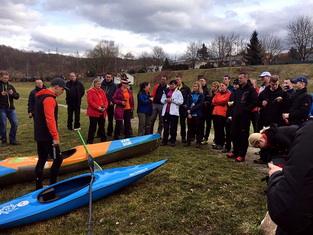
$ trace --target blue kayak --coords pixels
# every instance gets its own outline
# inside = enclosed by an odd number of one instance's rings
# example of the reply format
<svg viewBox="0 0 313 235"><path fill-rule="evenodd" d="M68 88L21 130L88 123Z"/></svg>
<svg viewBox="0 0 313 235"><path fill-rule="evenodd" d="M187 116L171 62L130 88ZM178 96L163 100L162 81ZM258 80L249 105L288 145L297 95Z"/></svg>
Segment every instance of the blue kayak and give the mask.
<svg viewBox="0 0 313 235"><path fill-rule="evenodd" d="M89 203L89 186L91 179L91 174L87 173L57 183L50 186L30 193L2 204L0 206L0 229L14 227L43 220L60 215L86 205ZM92 187L92 197L93 201L97 200L110 194L134 182L150 173L167 161L167 159L156 162L142 165L141 165L118 168L99 171L94 173L95 178Z"/></svg>
<svg viewBox="0 0 313 235"><path fill-rule="evenodd" d="M98 164L102 165L133 157L148 153L155 150L158 146L160 136L158 133L153 135L148 135L118 140L104 142L87 145L92 156ZM33 156L29 157L11 157L0 161L0 186L29 181L33 181L35 178L35 167L38 160L38 156ZM87 160L87 154L83 145L80 145L68 150L62 151L63 161L59 171L59 175L73 171L89 168ZM44 169L43 176L46 177L50 175L50 169L53 163L52 158L46 162Z"/></svg>

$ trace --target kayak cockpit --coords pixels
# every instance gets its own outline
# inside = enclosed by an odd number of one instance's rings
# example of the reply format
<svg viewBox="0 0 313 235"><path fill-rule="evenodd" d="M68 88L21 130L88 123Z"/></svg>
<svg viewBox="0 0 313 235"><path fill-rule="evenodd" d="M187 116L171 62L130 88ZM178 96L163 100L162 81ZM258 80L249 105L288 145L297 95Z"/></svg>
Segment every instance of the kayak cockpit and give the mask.
<svg viewBox="0 0 313 235"><path fill-rule="evenodd" d="M37 198L38 202L43 203L47 203L52 202L72 194L89 185L91 180L91 175L87 175L87 176L75 178L72 180L66 181L47 188L40 193L38 194Z"/></svg>

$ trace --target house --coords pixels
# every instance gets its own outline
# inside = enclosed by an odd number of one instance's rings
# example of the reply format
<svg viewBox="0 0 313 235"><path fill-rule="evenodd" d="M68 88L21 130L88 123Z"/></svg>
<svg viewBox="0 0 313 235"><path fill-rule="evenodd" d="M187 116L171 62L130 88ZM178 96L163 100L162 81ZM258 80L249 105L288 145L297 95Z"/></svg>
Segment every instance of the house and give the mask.
<svg viewBox="0 0 313 235"><path fill-rule="evenodd" d="M120 73L112 72L113 78L114 83L116 84L120 84L120 75L121 75ZM125 73L127 76L129 82L130 80L130 84L133 85L134 83L134 76L130 75L132 74ZM101 73L94 75L98 78L100 78L101 82L103 81L106 73Z"/></svg>

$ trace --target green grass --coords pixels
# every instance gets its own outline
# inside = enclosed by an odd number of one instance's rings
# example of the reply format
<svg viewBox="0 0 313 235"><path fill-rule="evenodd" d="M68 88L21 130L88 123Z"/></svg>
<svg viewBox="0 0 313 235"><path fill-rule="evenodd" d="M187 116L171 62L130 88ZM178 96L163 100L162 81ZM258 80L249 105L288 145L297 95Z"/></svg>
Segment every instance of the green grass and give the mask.
<svg viewBox="0 0 313 235"><path fill-rule="evenodd" d="M102 166L105 169L146 163L168 158L168 162L149 175L133 184L93 204L93 234L261 234L258 225L265 215L266 209L265 183L259 181L265 174L254 168L250 167L248 163L238 164L213 151L207 145L197 149L193 146L185 148L178 142L176 147L162 146L152 153L126 160ZM0 232L6 234L86 234L88 217L88 207L84 207L64 215L44 221ZM29 93L33 88L33 84L23 83L15 83L14 85L22 98L15 102L19 121L17 140L23 144L17 147L13 146L1 148L0 159L4 159L12 156L30 156L36 154L36 145L33 139L33 120L27 117L27 98ZM81 144L77 133L67 131L66 122L66 109L59 106L59 129L61 136L61 149L66 149ZM0 203L23 195L34 190L34 182L27 182L4 187L0 189ZM81 114L82 134L86 139L89 123L88 116ZM59 181L64 179L87 172L88 169L60 176ZM64 95L57 99L59 103L65 104ZM82 107L86 108L85 96ZM137 125L132 127L137 130Z"/></svg>

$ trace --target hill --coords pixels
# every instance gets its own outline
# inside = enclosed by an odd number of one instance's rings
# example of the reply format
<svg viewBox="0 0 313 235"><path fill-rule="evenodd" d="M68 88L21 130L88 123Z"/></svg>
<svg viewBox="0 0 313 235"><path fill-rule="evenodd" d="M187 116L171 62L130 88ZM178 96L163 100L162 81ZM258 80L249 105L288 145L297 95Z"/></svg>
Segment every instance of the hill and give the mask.
<svg viewBox="0 0 313 235"><path fill-rule="evenodd" d="M228 67L205 69L188 70L178 71L165 71L150 73L140 73L134 74L137 85L144 81L148 81L152 84L158 83L161 76L164 75L168 75L170 80L175 78L175 76L179 74L183 76L183 80L187 85L191 85L196 80L198 75L204 75L207 79L209 84L214 81L221 81L224 75L229 74L232 78L236 78L240 72L247 72L250 78L255 78L258 80L258 84L261 84L261 80L258 76L264 71L269 71L272 75L276 74L280 76L282 80L286 78L295 78L299 76L306 76L309 80L309 90L313 91L312 84L310 84L313 77L313 64L287 64L285 65L274 65L260 66L238 67Z"/></svg>

